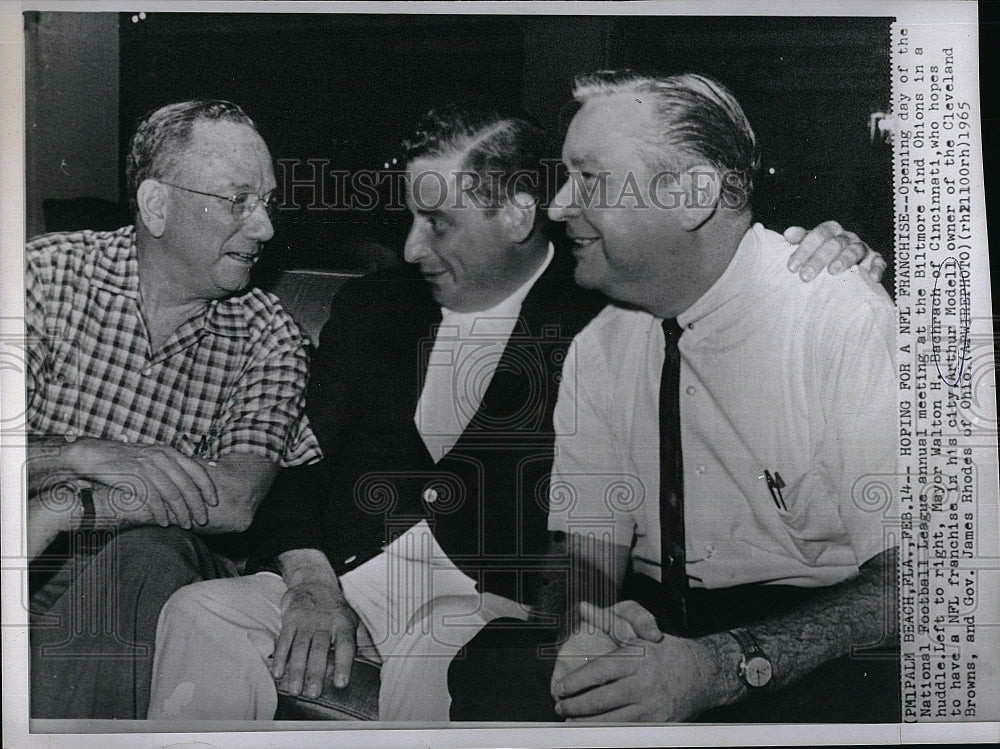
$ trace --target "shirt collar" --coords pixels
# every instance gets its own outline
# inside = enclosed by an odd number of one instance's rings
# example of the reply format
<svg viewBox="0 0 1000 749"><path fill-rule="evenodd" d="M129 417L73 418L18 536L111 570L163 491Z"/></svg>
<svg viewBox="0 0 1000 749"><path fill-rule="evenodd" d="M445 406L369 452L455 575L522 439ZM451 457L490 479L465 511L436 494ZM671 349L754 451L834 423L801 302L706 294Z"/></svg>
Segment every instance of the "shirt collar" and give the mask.
<svg viewBox="0 0 1000 749"><path fill-rule="evenodd" d="M141 308L139 285L139 273L134 226L130 225L115 231L103 252L98 253L91 279L92 284L116 294L130 298ZM204 329L215 334L231 337L244 337L248 335L244 299L253 289L242 294L224 299L212 299L203 311L192 316L184 325L196 323L200 318L204 320Z"/></svg>
<svg viewBox="0 0 1000 749"><path fill-rule="evenodd" d="M457 312L443 307L441 308L443 323L460 326L463 335L468 335L475 323L478 332L483 324L488 324L488 320L508 320L518 317L523 302L531 289L548 267L554 256L554 247L550 242L545 259L536 270L532 276L507 297L489 309L472 312Z"/></svg>
<svg viewBox="0 0 1000 749"><path fill-rule="evenodd" d="M113 232L111 239L103 250L97 254L93 272L91 276L91 283L114 293L139 301L138 264L136 250L136 237L133 225L128 225Z"/></svg>
<svg viewBox="0 0 1000 749"><path fill-rule="evenodd" d="M709 289L688 308L677 316L678 323L685 329L695 329L698 323L714 313L729 309L738 310L740 297L755 283L759 268L764 228L761 224L755 223L743 236L733 257L724 272Z"/></svg>
<svg viewBox="0 0 1000 749"><path fill-rule="evenodd" d="M250 289L241 295L220 300L216 299L210 301L205 311L205 329L216 334L231 337L247 337L249 332L246 322L247 312L242 301L254 290Z"/></svg>

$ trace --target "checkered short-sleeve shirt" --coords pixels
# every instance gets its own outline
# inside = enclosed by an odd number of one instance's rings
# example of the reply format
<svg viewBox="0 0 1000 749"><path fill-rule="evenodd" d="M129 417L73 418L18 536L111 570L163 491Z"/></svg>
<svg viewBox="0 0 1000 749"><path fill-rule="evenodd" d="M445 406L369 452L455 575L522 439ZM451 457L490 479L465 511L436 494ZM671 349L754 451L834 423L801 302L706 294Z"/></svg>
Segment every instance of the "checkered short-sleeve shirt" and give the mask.
<svg viewBox="0 0 1000 749"><path fill-rule="evenodd" d="M82 436L127 442L168 444L187 456L213 460L233 451L265 456L283 467L313 462L322 454L303 412L308 373L308 341L275 297L255 288L232 298L211 301L204 310L182 324L160 351L151 351L141 312L133 228L129 226L113 232L83 232L41 235L27 243L25 284L28 345L27 397L29 430L37 435Z"/></svg>

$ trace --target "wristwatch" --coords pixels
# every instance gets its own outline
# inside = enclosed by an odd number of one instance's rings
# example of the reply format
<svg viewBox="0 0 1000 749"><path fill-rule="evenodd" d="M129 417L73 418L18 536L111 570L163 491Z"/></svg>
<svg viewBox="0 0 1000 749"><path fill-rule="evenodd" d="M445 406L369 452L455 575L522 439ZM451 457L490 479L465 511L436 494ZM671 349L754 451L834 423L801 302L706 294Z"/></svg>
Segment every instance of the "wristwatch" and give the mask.
<svg viewBox="0 0 1000 749"><path fill-rule="evenodd" d="M738 676L751 690L760 689L766 686L772 678L773 668L771 662L760 648L752 634L746 629L739 628L727 631L740 645L742 652L742 657L738 669Z"/></svg>

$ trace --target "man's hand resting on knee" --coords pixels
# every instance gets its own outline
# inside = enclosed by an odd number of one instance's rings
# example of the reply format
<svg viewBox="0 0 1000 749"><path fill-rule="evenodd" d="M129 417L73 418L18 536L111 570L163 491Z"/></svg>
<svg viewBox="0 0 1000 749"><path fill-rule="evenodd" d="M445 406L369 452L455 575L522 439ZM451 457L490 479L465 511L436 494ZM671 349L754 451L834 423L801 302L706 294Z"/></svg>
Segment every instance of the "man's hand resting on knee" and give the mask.
<svg viewBox="0 0 1000 749"><path fill-rule="evenodd" d="M341 689L348 684L356 647L356 639L359 619L345 598L337 578L324 554L316 549L299 549L285 552L277 558L287 590L282 599L282 627L274 649L271 671L280 689L291 694L315 698L322 694L327 668L329 652L333 651L334 684Z"/></svg>

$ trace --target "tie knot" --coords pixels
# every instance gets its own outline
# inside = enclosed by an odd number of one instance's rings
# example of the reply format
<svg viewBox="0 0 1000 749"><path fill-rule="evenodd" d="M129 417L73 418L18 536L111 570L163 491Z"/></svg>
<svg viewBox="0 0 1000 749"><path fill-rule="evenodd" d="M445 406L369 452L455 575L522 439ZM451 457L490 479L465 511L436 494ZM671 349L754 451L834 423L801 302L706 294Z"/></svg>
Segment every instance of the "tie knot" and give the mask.
<svg viewBox="0 0 1000 749"><path fill-rule="evenodd" d="M683 328L678 323L676 318L667 318L662 321L662 326L664 333L665 341L666 345L676 347L679 339L683 332Z"/></svg>

